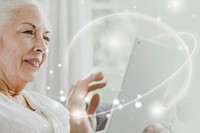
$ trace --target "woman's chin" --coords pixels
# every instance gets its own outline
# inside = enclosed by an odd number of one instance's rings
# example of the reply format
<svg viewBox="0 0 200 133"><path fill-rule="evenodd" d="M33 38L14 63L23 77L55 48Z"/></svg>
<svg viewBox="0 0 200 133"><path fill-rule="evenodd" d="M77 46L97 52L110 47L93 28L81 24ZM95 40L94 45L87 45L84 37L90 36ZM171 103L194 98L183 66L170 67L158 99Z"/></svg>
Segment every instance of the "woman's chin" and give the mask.
<svg viewBox="0 0 200 133"><path fill-rule="evenodd" d="M37 73L32 73L34 74L28 75L23 77L24 81L28 83L31 82L33 82L35 79L37 75Z"/></svg>

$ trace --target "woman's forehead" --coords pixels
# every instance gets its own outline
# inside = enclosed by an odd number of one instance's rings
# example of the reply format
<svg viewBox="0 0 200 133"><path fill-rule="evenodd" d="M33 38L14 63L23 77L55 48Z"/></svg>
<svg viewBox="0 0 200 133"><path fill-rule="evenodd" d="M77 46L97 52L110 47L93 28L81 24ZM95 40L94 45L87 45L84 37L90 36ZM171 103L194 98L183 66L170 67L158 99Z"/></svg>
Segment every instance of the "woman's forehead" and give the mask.
<svg viewBox="0 0 200 133"><path fill-rule="evenodd" d="M20 12L17 12L15 22L18 24L23 24L28 23L26 24L34 25L36 29L37 28L42 28L48 30L49 32L51 28L49 22L46 18L46 16L36 7L31 5L29 6L25 6L18 11Z"/></svg>

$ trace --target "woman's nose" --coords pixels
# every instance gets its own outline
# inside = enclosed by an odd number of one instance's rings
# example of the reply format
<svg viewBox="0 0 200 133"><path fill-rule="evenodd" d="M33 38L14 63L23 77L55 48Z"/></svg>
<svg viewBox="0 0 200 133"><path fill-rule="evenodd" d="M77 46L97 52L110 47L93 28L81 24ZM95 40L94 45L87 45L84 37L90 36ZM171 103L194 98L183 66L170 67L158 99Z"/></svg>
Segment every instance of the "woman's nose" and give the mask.
<svg viewBox="0 0 200 133"><path fill-rule="evenodd" d="M40 53L44 53L47 52L48 47L45 42L43 38L39 38L39 40L38 38L34 47L34 52Z"/></svg>

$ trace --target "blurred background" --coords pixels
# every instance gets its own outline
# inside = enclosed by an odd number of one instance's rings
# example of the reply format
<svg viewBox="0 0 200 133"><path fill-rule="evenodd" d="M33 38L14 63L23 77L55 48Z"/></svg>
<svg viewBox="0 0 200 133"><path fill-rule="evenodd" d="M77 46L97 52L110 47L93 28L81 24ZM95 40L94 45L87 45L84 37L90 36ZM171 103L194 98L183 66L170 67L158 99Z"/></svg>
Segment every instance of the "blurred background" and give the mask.
<svg viewBox="0 0 200 133"><path fill-rule="evenodd" d="M134 26L133 28L125 21L120 21L108 22L98 29L92 29L95 34L92 38L90 37L79 40L76 44L80 43L80 46L76 46L71 52L69 60L65 53L71 48L70 44L77 33L87 24L94 20L104 16L116 13L137 13L146 15L154 18L166 24L177 32L185 32L193 34L197 40L197 50L192 58L193 64L193 73L189 88L189 90L177 107L179 114L180 121L187 122L196 123L200 122L200 63L199 59L200 57L200 50L198 45L200 41L200 1L196 0L116 0L39 0L45 5L47 14L51 23L53 30L49 52L49 57L38 75L38 78L28 86L28 89L34 90L48 96L60 97L61 101L65 100L70 86L75 83L77 79L84 75L87 70L92 66L101 66L102 63L107 63L108 67L103 70L109 72L107 77L109 77L106 81L112 80L113 86L101 93L103 101L109 101L117 96L120 88L121 82L126 66L133 40L128 39L134 36ZM121 34L120 30L127 31L127 33ZM95 37L101 38L100 41L95 41ZM95 67L97 71L104 67ZM68 77L67 70L67 66L70 72ZM120 31L115 32L116 26ZM109 36L114 35L114 40ZM99 56L100 52L105 57ZM117 40L120 36L123 40ZM66 65L67 59L70 64ZM84 59L89 62L85 64ZM88 56L92 54L94 56ZM124 43L119 43L121 41Z"/></svg>

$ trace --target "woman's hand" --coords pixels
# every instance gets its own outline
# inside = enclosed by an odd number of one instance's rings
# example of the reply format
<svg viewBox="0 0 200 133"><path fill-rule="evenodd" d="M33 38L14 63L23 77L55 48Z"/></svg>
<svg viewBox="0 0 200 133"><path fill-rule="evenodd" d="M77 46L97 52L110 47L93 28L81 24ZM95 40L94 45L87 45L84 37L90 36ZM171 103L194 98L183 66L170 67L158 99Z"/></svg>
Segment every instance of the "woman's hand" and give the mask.
<svg viewBox="0 0 200 133"><path fill-rule="evenodd" d="M67 104L67 108L70 113L70 119L71 129L71 133L93 133L96 127L96 122L93 116L99 104L100 98L98 94L95 94L92 98L88 107L87 112L85 109L84 100L88 93L98 89L102 88L107 84L105 83L98 83L90 85L95 81L101 81L103 78L103 76L101 72L98 73L94 74L93 74L86 78L82 80L80 80L72 90L69 96Z"/></svg>
<svg viewBox="0 0 200 133"><path fill-rule="evenodd" d="M164 126L158 123L153 123L155 124L151 124L146 127L143 132L144 133L170 133L170 131L165 128L164 127Z"/></svg>
<svg viewBox="0 0 200 133"><path fill-rule="evenodd" d="M161 117L160 118L158 121L160 122L152 124L151 124L147 126L143 132L144 133L172 133L173 131L173 125L177 122L178 118L177 117L177 113L176 106L169 106L171 107L164 105L163 104L162 108L164 112L164 115Z"/></svg>

